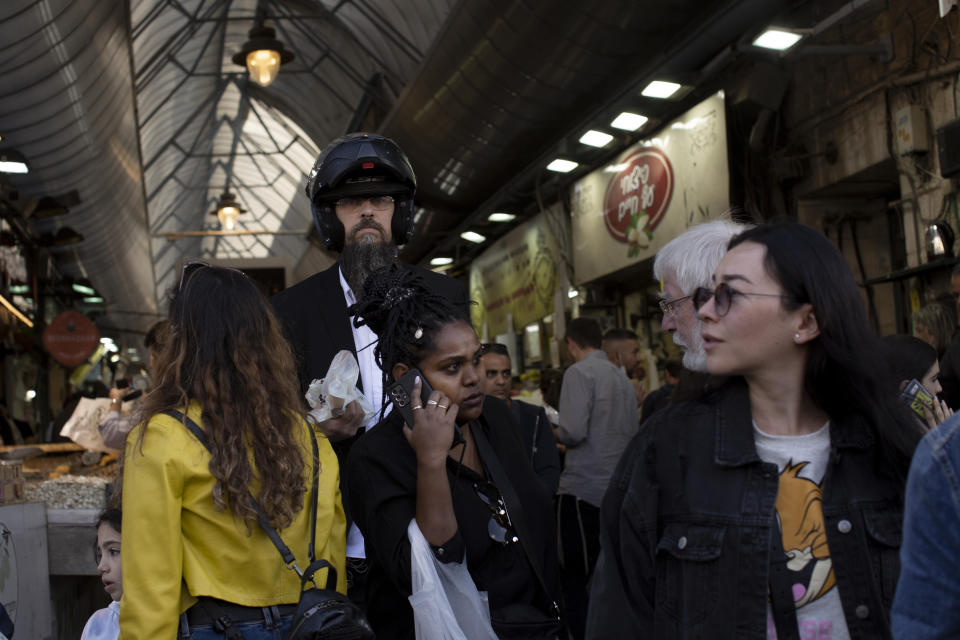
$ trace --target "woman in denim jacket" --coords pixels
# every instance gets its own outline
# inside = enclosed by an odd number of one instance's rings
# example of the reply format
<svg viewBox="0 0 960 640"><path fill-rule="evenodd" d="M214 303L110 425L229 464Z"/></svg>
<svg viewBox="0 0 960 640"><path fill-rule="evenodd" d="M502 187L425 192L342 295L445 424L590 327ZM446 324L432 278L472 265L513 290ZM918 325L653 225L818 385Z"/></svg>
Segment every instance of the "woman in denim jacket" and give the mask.
<svg viewBox="0 0 960 640"><path fill-rule="evenodd" d="M587 633L591 638L829 639L890 637L889 611L897 579L904 478L920 432L900 407L890 403L878 339L869 326L858 288L841 254L822 234L794 222L752 228L734 239L714 276L714 290L699 289L695 294L710 374L721 377L698 400L670 407L652 418L622 457L602 505L602 551L594 579Z"/></svg>

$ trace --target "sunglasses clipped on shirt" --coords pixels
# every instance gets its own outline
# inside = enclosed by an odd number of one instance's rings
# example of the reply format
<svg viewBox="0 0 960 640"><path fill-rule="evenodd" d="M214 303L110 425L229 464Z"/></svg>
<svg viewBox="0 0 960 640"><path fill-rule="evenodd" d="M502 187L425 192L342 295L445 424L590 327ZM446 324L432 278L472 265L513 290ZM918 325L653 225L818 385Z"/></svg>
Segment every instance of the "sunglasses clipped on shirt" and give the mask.
<svg viewBox="0 0 960 640"><path fill-rule="evenodd" d="M519 539L514 531L505 503L499 490L495 485L488 481L474 482L473 487L476 494L480 499L491 510L491 517L488 523L488 534L491 539L505 546L509 544L519 542Z"/></svg>
<svg viewBox="0 0 960 640"><path fill-rule="evenodd" d="M718 316L723 317L728 313L735 296L745 296L776 297L785 300L789 300L790 296L782 294L743 292L733 289L725 282L717 285L713 290L703 287L697 288L692 297L695 310L699 311L712 297L714 300L714 307Z"/></svg>

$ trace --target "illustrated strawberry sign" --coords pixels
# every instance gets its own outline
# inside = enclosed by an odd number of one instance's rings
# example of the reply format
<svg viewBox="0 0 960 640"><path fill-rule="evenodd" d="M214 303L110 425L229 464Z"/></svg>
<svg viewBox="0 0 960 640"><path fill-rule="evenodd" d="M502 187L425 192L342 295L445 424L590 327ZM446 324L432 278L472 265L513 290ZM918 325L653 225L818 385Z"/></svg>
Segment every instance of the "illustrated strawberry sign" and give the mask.
<svg viewBox="0 0 960 640"><path fill-rule="evenodd" d="M628 257L633 257L649 247L655 229L662 219L670 204L674 185L674 175L673 168L666 154L658 149L647 147L636 151L622 161L623 167L608 184L604 200L604 223L610 235L618 241L628 244Z"/></svg>

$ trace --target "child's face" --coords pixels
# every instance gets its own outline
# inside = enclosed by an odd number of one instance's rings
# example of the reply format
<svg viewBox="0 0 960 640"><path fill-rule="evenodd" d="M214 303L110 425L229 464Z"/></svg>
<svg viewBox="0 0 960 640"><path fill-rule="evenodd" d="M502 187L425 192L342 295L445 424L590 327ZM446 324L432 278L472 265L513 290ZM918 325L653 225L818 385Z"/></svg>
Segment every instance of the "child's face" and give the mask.
<svg viewBox="0 0 960 640"><path fill-rule="evenodd" d="M121 559L121 534L110 524L104 521L98 528L96 556L98 561L98 569L105 589L114 601L120 601L122 594Z"/></svg>

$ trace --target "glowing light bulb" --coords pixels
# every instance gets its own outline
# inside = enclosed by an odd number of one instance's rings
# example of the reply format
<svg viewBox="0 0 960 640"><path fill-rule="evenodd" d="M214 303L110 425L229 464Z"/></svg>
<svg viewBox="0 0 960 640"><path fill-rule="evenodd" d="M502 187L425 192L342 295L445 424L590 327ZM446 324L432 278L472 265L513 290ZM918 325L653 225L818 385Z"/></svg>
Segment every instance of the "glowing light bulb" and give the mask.
<svg viewBox="0 0 960 640"><path fill-rule="evenodd" d="M280 61L281 57L279 52L268 49L263 49L250 52L246 58L246 64L251 80L264 87L269 86L277 77L280 67Z"/></svg>

